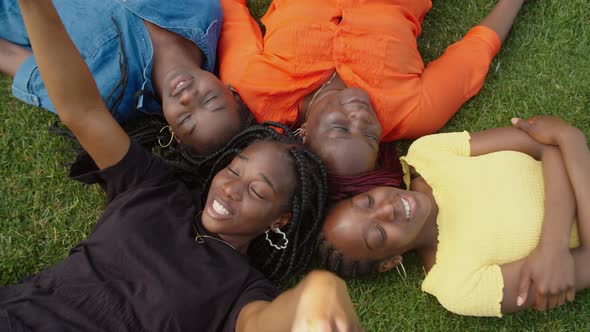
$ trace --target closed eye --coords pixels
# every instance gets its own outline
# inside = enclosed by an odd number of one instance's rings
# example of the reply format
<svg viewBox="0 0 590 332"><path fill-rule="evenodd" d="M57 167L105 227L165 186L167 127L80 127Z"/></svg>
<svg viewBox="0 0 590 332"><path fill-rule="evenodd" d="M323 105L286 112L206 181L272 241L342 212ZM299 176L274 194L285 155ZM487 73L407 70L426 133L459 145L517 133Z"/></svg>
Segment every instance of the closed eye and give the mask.
<svg viewBox="0 0 590 332"><path fill-rule="evenodd" d="M179 127L183 125L183 123L185 123L190 117L191 119L192 114L190 112L188 115L184 117L178 125Z"/></svg>
<svg viewBox="0 0 590 332"><path fill-rule="evenodd" d="M264 199L264 197L257 192L254 188L250 187L250 191L256 196L260 199Z"/></svg>
<svg viewBox="0 0 590 332"><path fill-rule="evenodd" d="M371 209L372 209L374 204L374 200L373 200L372 196L368 195L366 196L368 201L367 204L368 202L368 208Z"/></svg>
<svg viewBox="0 0 590 332"><path fill-rule="evenodd" d="M379 140L376 136L369 134L367 134L366 137L367 137L373 141L375 142L379 142Z"/></svg>
<svg viewBox="0 0 590 332"><path fill-rule="evenodd" d="M339 127L334 127L331 129L339 131L347 132L349 131L348 128L337 126Z"/></svg>
<svg viewBox="0 0 590 332"><path fill-rule="evenodd" d="M231 174L236 175L234 176L239 176L239 174L234 170L228 166L227 168Z"/></svg>
<svg viewBox="0 0 590 332"><path fill-rule="evenodd" d="M376 227L378 230L380 234L380 237L381 241L380 242L382 246L384 244L386 239L386 235L384 230L380 225L376 225Z"/></svg>
<svg viewBox="0 0 590 332"><path fill-rule="evenodd" d="M206 101L202 104L206 105L208 104L217 98L217 97L218 96L214 95L205 100Z"/></svg>

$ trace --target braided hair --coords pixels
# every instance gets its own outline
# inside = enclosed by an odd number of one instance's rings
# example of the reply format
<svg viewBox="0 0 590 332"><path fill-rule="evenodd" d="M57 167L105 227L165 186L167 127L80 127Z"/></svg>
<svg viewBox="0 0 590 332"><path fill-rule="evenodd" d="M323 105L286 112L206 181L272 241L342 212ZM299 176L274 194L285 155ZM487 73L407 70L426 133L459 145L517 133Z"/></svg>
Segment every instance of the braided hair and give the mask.
<svg viewBox="0 0 590 332"><path fill-rule="evenodd" d="M327 240L322 233L319 238L318 251L318 255L320 262L320 266L334 273L343 278L358 278L370 275L376 272L379 264L379 260L372 260L366 261L352 260L348 259Z"/></svg>
<svg viewBox="0 0 590 332"><path fill-rule="evenodd" d="M270 246L266 240L264 233L257 237L251 242L247 253L253 266L265 274L271 281L279 283L291 276L302 273L307 267L316 249L317 243L317 235L320 231L323 223L327 196L327 173L320 158L303 146L301 140L297 137L284 125L277 123L267 123L247 128L237 135L221 149L207 156L198 159L192 158L184 158L170 163L178 170L185 174L182 178L186 179L191 176L200 176L207 167L210 171L203 183L202 200L205 201L208 189L215 175L229 164L233 158L248 146L257 141L273 141L286 145L286 153L292 162L296 175L297 181L290 204L291 216L289 221L282 229L285 233L288 240L288 247L283 250L278 250ZM273 127L281 129L285 134L278 133ZM193 179L189 184L195 183ZM189 170L193 175L188 174Z"/></svg>

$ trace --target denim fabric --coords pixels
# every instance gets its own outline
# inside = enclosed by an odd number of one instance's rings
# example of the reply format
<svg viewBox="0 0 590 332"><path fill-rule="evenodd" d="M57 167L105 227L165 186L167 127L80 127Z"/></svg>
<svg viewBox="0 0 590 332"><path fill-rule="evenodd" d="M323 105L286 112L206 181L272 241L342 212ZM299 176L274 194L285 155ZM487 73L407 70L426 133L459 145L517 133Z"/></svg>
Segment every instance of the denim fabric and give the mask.
<svg viewBox="0 0 590 332"><path fill-rule="evenodd" d="M160 108L151 100L152 105L147 106L143 96L134 102L134 94L141 89L154 93L151 78L153 49L151 41L143 20L151 22L194 42L205 54L204 70L213 71L215 65L216 47L221 25L221 8L219 2L214 0L177 0L170 2L155 0L103 0L99 1L77 0L52 0L67 31L91 70L102 97L120 123L137 116L134 105L141 111L158 112ZM27 103L55 112L40 77L36 62L33 56L24 62L15 75L12 87L13 95ZM30 45L18 7L17 0L0 0L0 37L25 47ZM118 96L123 97L118 104L116 101Z"/></svg>

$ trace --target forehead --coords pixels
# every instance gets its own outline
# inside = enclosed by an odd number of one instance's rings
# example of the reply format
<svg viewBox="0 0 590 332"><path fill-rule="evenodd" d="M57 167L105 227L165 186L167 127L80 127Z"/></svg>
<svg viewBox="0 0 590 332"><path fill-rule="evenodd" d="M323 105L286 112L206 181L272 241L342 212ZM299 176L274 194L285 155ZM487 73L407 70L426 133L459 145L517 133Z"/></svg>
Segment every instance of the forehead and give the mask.
<svg viewBox="0 0 590 332"><path fill-rule="evenodd" d="M371 256L365 242L365 234L370 222L368 214L361 209L355 208L352 204L351 200L346 200L340 202L333 207L326 218L323 230L325 238L332 244L334 248L342 252L344 256L353 259L360 259L371 258Z"/></svg>
<svg viewBox="0 0 590 332"><path fill-rule="evenodd" d="M312 141L310 141L314 151L325 162L326 166L332 173L345 176L352 176L371 171L375 168L376 152L363 141L357 138L350 139L332 138L325 138Z"/></svg>
<svg viewBox="0 0 590 332"><path fill-rule="evenodd" d="M274 186L280 188L286 187L291 188L294 183L295 175L295 169L292 163L292 160L288 153L288 148L286 145L276 142L259 141L252 144L242 151L240 155L233 160L241 160L246 163L251 170L256 173L265 176L270 179Z"/></svg>

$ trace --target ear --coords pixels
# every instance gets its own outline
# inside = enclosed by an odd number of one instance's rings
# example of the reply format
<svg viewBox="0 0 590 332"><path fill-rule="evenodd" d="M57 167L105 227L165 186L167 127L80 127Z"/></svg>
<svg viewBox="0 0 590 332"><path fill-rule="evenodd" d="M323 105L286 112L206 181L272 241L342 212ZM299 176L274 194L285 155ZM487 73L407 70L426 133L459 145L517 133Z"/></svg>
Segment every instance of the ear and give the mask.
<svg viewBox="0 0 590 332"><path fill-rule="evenodd" d="M240 104L242 104L242 100L239 94L235 88L234 88L229 84L226 85L227 88L230 92L236 101L237 102Z"/></svg>
<svg viewBox="0 0 590 332"><path fill-rule="evenodd" d="M281 228L289 223L290 220L292 216L292 214L291 212L287 212L282 215L272 223L270 227L273 231L277 228Z"/></svg>
<svg viewBox="0 0 590 332"><path fill-rule="evenodd" d="M395 257L388 258L381 261L378 266L377 269L380 273L388 271L394 268L400 264L403 260L402 256L393 256Z"/></svg>
<svg viewBox="0 0 590 332"><path fill-rule="evenodd" d="M303 122L300 127L301 131L300 136L304 145L306 142L306 122Z"/></svg>

